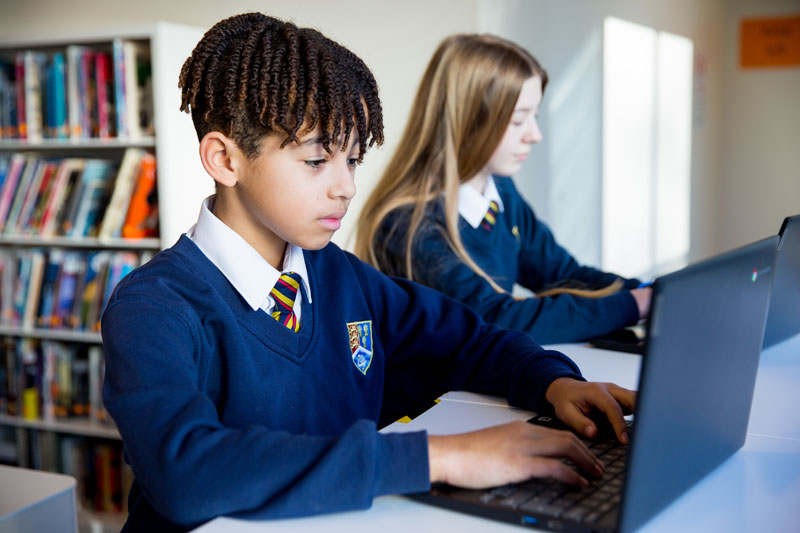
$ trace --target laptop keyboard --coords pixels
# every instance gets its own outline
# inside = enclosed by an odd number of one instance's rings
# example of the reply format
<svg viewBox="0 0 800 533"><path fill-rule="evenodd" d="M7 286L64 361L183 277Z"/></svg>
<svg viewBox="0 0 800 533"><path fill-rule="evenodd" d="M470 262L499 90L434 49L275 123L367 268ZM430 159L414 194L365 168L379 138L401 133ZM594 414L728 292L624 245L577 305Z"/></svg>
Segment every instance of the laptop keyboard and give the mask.
<svg viewBox="0 0 800 533"><path fill-rule="evenodd" d="M493 488L483 493L478 499L482 504L537 514L592 525L613 528L617 521L623 481L627 458L627 446L620 444L613 435L596 440L586 440L588 447L605 466L605 472L602 478L589 478L590 484L584 488L566 484L552 479L533 479L525 482ZM567 465L574 467L572 461L564 460Z"/></svg>

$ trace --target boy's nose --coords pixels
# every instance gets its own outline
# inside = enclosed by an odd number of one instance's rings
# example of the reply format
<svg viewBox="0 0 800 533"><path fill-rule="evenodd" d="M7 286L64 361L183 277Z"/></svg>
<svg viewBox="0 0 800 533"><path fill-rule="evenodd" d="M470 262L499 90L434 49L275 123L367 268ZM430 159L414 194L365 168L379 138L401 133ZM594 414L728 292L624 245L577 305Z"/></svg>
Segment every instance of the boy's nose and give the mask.
<svg viewBox="0 0 800 533"><path fill-rule="evenodd" d="M354 180L354 176L350 167L346 161L342 164L337 166L336 175L331 190L331 196L335 198L343 198L349 200L355 195L356 189Z"/></svg>

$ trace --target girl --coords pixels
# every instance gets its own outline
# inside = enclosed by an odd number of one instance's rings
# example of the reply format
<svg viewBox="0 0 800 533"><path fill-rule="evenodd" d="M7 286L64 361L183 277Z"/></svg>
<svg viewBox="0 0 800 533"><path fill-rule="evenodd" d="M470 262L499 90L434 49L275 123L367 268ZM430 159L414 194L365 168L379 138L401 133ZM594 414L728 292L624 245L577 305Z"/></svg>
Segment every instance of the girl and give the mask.
<svg viewBox="0 0 800 533"><path fill-rule="evenodd" d="M398 149L364 207L359 218L356 252L361 258L388 273L419 281L471 306L488 321L528 333L540 343L572 342L589 338L634 324L648 313L650 288L637 288L641 283L578 264L555 240L547 225L538 220L509 177L519 170L532 145L543 139L536 118L548 75L531 54L512 42L490 35L457 35L447 38L437 49L422 79L410 117ZM533 298L516 298L510 293L515 282L537 293Z"/></svg>

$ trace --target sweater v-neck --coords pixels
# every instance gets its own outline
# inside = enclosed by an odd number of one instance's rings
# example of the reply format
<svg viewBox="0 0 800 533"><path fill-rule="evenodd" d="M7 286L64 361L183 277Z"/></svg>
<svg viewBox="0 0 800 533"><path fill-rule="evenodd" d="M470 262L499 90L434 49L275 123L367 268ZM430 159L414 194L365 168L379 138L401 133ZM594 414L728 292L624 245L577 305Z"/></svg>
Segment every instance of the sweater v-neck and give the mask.
<svg viewBox="0 0 800 533"><path fill-rule="evenodd" d="M314 333L318 323L318 310L322 302L318 300L312 305L305 296L302 300L302 318L300 330L296 332L284 326L261 309L253 310L223 274L188 237L182 235L173 250L186 257L187 265L194 265L201 269L194 274L209 279L209 289L217 291L230 308L240 324L264 345L270 349L299 364L303 363L305 354L312 350L316 340ZM319 295L313 268L304 250L308 272L308 283L313 294Z"/></svg>

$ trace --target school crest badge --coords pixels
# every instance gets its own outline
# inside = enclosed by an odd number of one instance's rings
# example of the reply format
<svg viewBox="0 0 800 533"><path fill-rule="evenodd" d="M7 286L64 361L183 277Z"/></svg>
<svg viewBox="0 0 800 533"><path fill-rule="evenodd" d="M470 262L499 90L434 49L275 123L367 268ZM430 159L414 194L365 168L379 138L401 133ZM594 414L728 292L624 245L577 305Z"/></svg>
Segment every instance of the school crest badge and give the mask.
<svg viewBox="0 0 800 533"><path fill-rule="evenodd" d="M370 367L373 355L372 330L372 325L371 321L354 322L347 323L348 334L353 363L362 374L366 375L368 368Z"/></svg>

